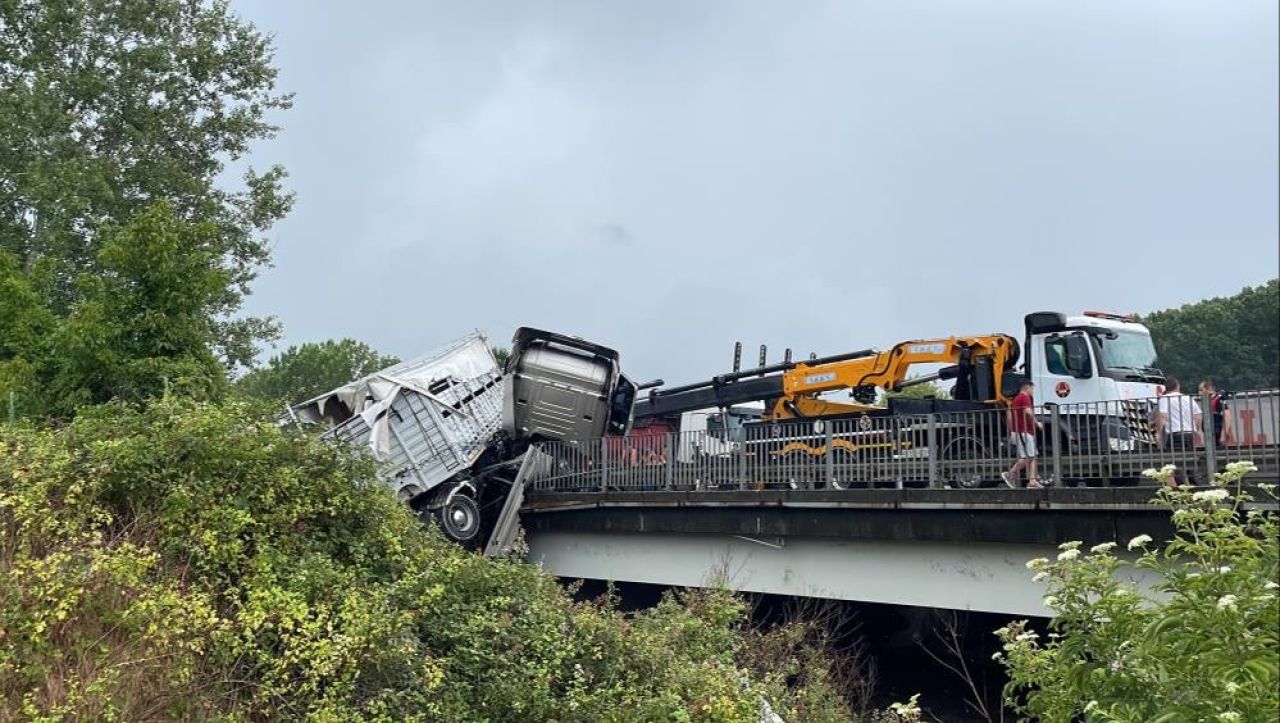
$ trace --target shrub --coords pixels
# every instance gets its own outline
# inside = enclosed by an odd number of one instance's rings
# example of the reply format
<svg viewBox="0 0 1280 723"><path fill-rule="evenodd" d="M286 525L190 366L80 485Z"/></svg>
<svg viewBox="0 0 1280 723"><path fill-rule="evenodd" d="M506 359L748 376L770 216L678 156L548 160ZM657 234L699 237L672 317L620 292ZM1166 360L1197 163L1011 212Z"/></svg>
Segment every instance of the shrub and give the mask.
<svg viewBox="0 0 1280 723"><path fill-rule="evenodd" d="M1126 545L1138 555L1132 562L1113 553L1114 544L1105 543L1083 552L1078 541L1063 544L1056 560L1038 559L1027 564L1050 586L1046 604L1056 612L1045 642L1023 621L997 631L1003 642L1002 659L1010 677L1005 696L1020 714L1047 721L1275 721L1280 710L1280 621L1277 588L1280 529L1275 514L1247 504L1253 500L1241 481L1255 467L1239 461L1217 476L1216 485L1205 489L1161 488L1154 502L1169 507L1177 535L1162 548L1142 534ZM1152 572L1157 582L1150 591L1121 579L1121 573L1130 567ZM1150 475L1166 481L1175 471L1168 467ZM1258 485L1260 493L1275 499L1274 486Z"/></svg>
<svg viewBox="0 0 1280 723"><path fill-rule="evenodd" d="M740 632L744 605L723 590L669 596L653 609L627 616L606 602L575 603L551 576L528 565L469 554L422 525L373 477L371 464L336 448L260 421L241 403L219 405L165 400L143 409L114 405L85 409L61 431L5 426L0 434L0 705L0 719L455 720L617 720L756 721L766 701L787 720L841 720L846 711L829 685L787 686L784 671L747 671L734 662L749 639Z"/></svg>

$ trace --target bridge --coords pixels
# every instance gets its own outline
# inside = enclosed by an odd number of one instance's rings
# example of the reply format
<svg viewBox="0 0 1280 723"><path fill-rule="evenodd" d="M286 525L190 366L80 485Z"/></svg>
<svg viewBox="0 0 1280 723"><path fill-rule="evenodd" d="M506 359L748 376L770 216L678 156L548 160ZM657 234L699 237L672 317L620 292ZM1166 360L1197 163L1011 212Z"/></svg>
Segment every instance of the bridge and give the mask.
<svg viewBox="0 0 1280 723"><path fill-rule="evenodd" d="M1046 615L1043 585L1033 583L1024 563L1036 557L1051 557L1063 541L1124 543L1140 533L1167 540L1173 533L1168 512L1150 503L1156 488L1141 470L1175 464L1193 483L1204 484L1228 462L1249 458L1260 468L1250 483L1280 479L1280 448L1271 436L1256 435L1226 447L1201 435L1194 446L1072 447L1060 441L1042 459L1043 475L1058 483L1043 489L1008 489L998 475L1013 462L1009 449L992 442L977 454L947 455L945 440L959 429L972 430L987 422L978 413L962 421L951 415L925 415L916 419L844 420L809 427L807 435L791 433L726 445L724 441L680 435L643 439L600 440L590 445L543 445L542 471L530 475L520 517L527 534L529 557L560 577L696 587L719 583L740 591L1036 616ZM1254 505L1276 510L1275 500L1254 487Z"/></svg>

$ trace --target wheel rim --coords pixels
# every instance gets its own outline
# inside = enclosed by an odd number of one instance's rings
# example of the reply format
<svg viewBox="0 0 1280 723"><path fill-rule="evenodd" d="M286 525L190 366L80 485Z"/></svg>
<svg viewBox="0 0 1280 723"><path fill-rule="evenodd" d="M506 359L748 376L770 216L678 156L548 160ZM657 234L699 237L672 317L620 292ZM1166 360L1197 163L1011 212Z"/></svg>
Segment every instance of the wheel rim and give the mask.
<svg viewBox="0 0 1280 723"><path fill-rule="evenodd" d="M474 500L464 495L459 494L451 498L440 511L439 518L447 536L457 541L466 541L475 536L479 528L479 514Z"/></svg>

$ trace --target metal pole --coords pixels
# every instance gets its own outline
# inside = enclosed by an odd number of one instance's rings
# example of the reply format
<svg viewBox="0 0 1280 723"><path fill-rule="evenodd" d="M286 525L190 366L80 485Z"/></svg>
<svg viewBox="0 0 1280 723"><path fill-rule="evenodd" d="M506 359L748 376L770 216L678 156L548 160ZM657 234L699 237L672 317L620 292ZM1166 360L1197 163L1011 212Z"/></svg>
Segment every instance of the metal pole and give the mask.
<svg viewBox="0 0 1280 723"><path fill-rule="evenodd" d="M833 434L831 421L824 421L823 425L825 441L824 470L826 482L825 488L829 489L833 488L835 480L834 465Z"/></svg>
<svg viewBox="0 0 1280 723"><path fill-rule="evenodd" d="M1201 394L1202 416L1202 431L1204 443L1206 472L1206 482L1211 484L1217 471L1216 452L1216 431L1213 424L1212 405L1212 397L1208 394Z"/></svg>
<svg viewBox="0 0 1280 723"><path fill-rule="evenodd" d="M664 442L665 464L665 488L670 489L673 487L674 475L673 433L668 432L665 436Z"/></svg>
<svg viewBox="0 0 1280 723"><path fill-rule="evenodd" d="M1053 480L1055 484L1062 485L1063 475L1061 464L1061 413L1059 405L1055 403L1045 403L1051 414L1050 419L1051 423L1050 427L1053 473Z"/></svg>
<svg viewBox="0 0 1280 723"><path fill-rule="evenodd" d="M938 439L937 435L936 414L931 413L927 415L927 427L928 467L928 485L932 488L939 486L939 479L937 445Z"/></svg>
<svg viewBox="0 0 1280 723"><path fill-rule="evenodd" d="M600 456L601 462L601 475L600 492L607 492L610 475L609 470L608 449L607 448L608 438L600 438L601 452Z"/></svg>

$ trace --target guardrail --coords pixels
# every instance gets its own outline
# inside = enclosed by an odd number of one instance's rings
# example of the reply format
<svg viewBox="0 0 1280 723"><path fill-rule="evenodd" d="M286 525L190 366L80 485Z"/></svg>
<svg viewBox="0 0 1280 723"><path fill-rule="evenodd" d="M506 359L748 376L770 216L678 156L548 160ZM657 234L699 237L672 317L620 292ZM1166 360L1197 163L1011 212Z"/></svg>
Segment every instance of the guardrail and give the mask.
<svg viewBox="0 0 1280 723"><path fill-rule="evenodd" d="M702 431L609 438L579 444L556 442L540 445L552 462L549 469L529 484L533 490L555 491L769 489L845 489L863 487L933 487L974 488L1002 484L1002 476L1029 447L1010 433L1009 412L975 405L973 409L916 414L869 413L851 417L789 420L747 425L738 439L728 439ZM1275 478L1280 472L1280 390L1237 393L1227 400L1226 414L1215 422L1208 397L1165 397L1070 405L1045 404L1035 410L1038 425L1033 436L1038 477L1046 483L1070 486L1151 483L1142 477L1143 470L1174 464L1180 479L1202 484L1231 461L1253 460L1261 477Z"/></svg>

